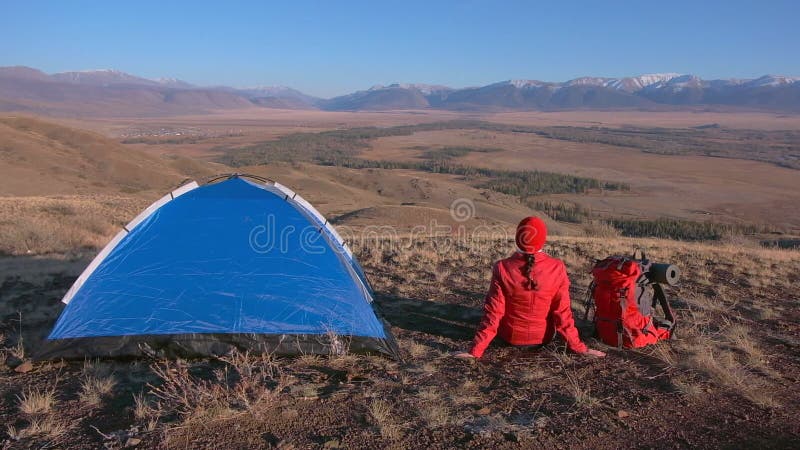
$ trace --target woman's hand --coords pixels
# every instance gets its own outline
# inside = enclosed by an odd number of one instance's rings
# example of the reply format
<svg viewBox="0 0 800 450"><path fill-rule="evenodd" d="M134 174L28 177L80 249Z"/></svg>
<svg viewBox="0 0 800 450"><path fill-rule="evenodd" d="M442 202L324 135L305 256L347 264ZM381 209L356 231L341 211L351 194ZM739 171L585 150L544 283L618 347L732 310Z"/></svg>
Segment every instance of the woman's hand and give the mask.
<svg viewBox="0 0 800 450"><path fill-rule="evenodd" d="M601 358L606 356L606 353L595 349L590 348L586 348L588 349L582 355L594 357Z"/></svg>
<svg viewBox="0 0 800 450"><path fill-rule="evenodd" d="M475 356L468 352L462 351L457 351L452 354L453 357L460 359L475 359Z"/></svg>

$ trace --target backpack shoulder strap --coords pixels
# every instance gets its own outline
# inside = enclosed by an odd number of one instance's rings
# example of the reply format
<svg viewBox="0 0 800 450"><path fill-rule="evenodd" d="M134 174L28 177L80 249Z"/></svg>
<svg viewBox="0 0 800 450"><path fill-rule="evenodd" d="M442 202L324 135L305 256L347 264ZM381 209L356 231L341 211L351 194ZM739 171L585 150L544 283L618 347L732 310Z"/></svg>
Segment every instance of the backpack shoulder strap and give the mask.
<svg viewBox="0 0 800 450"><path fill-rule="evenodd" d="M594 291L596 287L596 282L592 281L587 289L585 301L584 305L585 309L583 318L584 322L588 320L590 310L594 303Z"/></svg>

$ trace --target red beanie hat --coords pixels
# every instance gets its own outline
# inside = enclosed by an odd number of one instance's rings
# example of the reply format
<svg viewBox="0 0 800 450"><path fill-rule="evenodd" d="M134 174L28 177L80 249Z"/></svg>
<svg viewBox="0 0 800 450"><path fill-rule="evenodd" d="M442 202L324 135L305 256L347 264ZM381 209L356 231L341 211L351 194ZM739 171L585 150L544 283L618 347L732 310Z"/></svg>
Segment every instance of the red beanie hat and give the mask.
<svg viewBox="0 0 800 450"><path fill-rule="evenodd" d="M516 245L523 253L534 253L542 249L547 237L547 229L544 221L534 216L524 218L519 224L516 231Z"/></svg>

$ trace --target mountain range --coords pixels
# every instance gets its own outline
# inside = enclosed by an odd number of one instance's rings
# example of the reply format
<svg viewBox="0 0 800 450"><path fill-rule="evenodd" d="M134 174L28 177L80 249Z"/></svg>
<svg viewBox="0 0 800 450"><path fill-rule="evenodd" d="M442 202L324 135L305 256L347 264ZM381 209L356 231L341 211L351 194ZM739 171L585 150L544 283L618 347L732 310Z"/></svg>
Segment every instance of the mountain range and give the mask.
<svg viewBox="0 0 800 450"><path fill-rule="evenodd" d="M404 84L378 85L368 89L328 99L317 98L288 87L272 86L237 88L222 86L197 86L181 80L166 78L153 80L114 70L94 70L47 74L27 66L0 67L0 111L28 111L55 114L89 115L96 114L127 114L160 115L205 112L210 110L248 108L317 109L332 111L361 111L427 109L478 111L593 109L672 109L699 106L730 107L791 112L800 112L800 78L768 75L753 79L729 79L705 80L690 74L665 73L619 78L583 77L563 82L548 82L533 80L510 80L479 87L455 88L440 85Z"/></svg>

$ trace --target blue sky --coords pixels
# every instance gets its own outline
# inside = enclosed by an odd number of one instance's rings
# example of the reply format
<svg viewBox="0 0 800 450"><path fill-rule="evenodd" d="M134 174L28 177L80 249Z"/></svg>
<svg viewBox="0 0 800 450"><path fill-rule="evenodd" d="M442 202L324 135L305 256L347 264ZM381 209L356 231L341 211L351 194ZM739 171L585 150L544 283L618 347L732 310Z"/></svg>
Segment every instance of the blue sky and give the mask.
<svg viewBox="0 0 800 450"><path fill-rule="evenodd" d="M425 1L383 2L285 1L176 2L170 1L0 1L0 65L27 65L49 72L102 68L113 68L150 78L173 77L204 85L221 84L236 86L287 85L324 98L395 81L439 84L460 87L520 78L560 81L586 75L621 76L655 72L693 73L705 78L752 77L768 74L800 75L800 1L601 1L589 2L545 1Z"/></svg>

